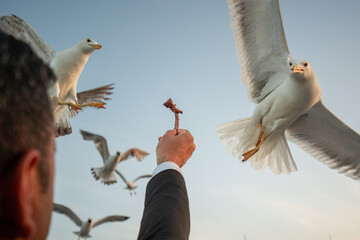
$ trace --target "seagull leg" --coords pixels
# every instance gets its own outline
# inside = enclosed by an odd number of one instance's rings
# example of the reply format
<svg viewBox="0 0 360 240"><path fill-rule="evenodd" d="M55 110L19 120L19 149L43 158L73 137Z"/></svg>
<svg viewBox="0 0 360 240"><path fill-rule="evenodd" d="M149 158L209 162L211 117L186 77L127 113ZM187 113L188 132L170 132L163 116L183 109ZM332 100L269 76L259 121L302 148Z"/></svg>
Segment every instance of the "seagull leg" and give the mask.
<svg viewBox="0 0 360 240"><path fill-rule="evenodd" d="M77 105L81 108L82 107L87 107L87 106L99 108L105 108L104 105L104 103L91 102L91 103L83 104L79 104Z"/></svg>
<svg viewBox="0 0 360 240"><path fill-rule="evenodd" d="M256 143L255 148L252 149L248 151L243 154L243 162L246 161L257 152L259 151L260 147L263 142L270 134L270 133L264 136L264 130L262 124L262 118L259 124L259 128L260 130L258 139Z"/></svg>
<svg viewBox="0 0 360 240"><path fill-rule="evenodd" d="M79 112L78 111L81 107L80 108L79 104L75 104L70 102L63 102L59 100L57 102L58 105L67 105L72 108L75 112Z"/></svg>

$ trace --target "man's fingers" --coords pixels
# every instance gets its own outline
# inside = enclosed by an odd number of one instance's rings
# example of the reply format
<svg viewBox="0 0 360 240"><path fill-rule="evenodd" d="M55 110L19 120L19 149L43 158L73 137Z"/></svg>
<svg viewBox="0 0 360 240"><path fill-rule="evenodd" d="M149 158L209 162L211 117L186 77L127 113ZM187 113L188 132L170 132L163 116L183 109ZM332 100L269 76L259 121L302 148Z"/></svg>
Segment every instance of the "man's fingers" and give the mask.
<svg viewBox="0 0 360 240"><path fill-rule="evenodd" d="M194 141L194 139L190 132L188 130L184 129L178 129L178 134L176 134L176 130L172 129L173 130L168 130L163 136L158 138L159 143L160 142L162 138L175 137L173 136L183 138L188 140L186 141Z"/></svg>
<svg viewBox="0 0 360 240"><path fill-rule="evenodd" d="M191 141L195 140L194 139L190 132L188 130L184 129L179 129L178 134L178 136L186 137L187 138Z"/></svg>
<svg viewBox="0 0 360 240"><path fill-rule="evenodd" d="M160 142L162 138L166 137L165 138L172 136L175 136L176 135L176 131L173 129L174 130L169 130L162 136L158 138L159 143Z"/></svg>
<svg viewBox="0 0 360 240"><path fill-rule="evenodd" d="M183 134L189 133L189 131L185 129L178 129L178 135Z"/></svg>
<svg viewBox="0 0 360 240"><path fill-rule="evenodd" d="M163 136L163 137L168 136L175 136L176 134L176 130L172 129L173 130L168 130Z"/></svg>

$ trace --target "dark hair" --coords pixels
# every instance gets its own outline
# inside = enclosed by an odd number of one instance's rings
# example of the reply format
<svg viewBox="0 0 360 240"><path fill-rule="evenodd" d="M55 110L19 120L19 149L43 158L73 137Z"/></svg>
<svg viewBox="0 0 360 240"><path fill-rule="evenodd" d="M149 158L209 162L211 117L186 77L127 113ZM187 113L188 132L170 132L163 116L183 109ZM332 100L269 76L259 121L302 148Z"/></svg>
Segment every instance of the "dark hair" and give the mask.
<svg viewBox="0 0 360 240"><path fill-rule="evenodd" d="M50 103L47 94L47 87L56 79L52 70L39 59L27 44L17 40L11 36L0 32L0 176L9 172L17 163L17 161L26 150L33 148L39 150L41 157L39 163L39 171L40 181L43 192L46 192L49 178L49 169L48 162L43 160L50 157L49 146L54 128L54 121Z"/></svg>

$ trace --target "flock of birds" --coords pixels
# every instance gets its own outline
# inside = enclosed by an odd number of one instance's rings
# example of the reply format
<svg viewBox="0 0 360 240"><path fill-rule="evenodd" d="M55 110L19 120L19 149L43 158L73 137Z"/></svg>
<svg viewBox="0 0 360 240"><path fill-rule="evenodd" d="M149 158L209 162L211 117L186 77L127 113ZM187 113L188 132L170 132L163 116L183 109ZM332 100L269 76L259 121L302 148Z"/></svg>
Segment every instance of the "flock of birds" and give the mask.
<svg viewBox="0 0 360 240"><path fill-rule="evenodd" d="M130 196L134 192L136 187L134 184L137 180L144 178L149 178L153 175L148 174L139 176L131 182L126 180L124 176L116 169L119 163L128 159L131 157L135 157L139 162L149 154L145 151L137 148L132 148L123 153L117 151L114 155L110 155L106 139L100 135L94 134L80 129L81 136L82 135L84 140L93 141L103 160L103 167L91 168L91 172L96 180L101 179L102 184L108 185L113 184L117 182L114 172L119 175L126 185L126 189L130 190ZM80 227L80 231L73 232L80 237L87 238L91 236L89 234L92 228L97 226L103 223L115 221L123 221L129 218L125 216L117 215L108 216L93 223L91 217L86 221L81 221L79 217L69 208L65 206L60 204L54 203L54 207L53 211L62 214L64 214L74 221L75 224Z"/></svg>
<svg viewBox="0 0 360 240"><path fill-rule="evenodd" d="M289 173L298 170L289 148L287 138L295 142L306 151L329 166L355 179L360 179L360 136L331 113L322 103L320 86L313 69L308 61L299 59L292 59L287 44L282 22L278 0L228 0L233 30L242 73L242 80L248 89L249 99L257 104L252 116L223 124L218 127L218 135L235 158L250 162L253 169L263 169L268 166L275 174ZM54 111L57 137L72 133L70 118L74 117L80 109L89 107L104 108L105 102L113 89L114 83L78 93L76 87L78 79L91 53L102 47L92 39L85 39L69 49L57 52L50 47L27 23L16 15L0 17L0 30L28 43L32 48L54 71L58 80L48 88L48 92ZM94 178L105 184L112 184L116 182L115 172L124 181L131 194L135 190L134 182L140 179L152 177L143 174L130 183L116 168L119 163L133 156L139 161L149 153L134 147L124 153L116 152L113 156L109 152L106 139L99 135L80 130L84 140L93 141L103 160L103 166L91 169ZM54 211L68 216L82 229L75 233L82 237L88 237L91 228L109 221L124 221L128 217L120 216L110 216L93 223L91 219L83 222L68 208L59 204L54 204Z"/></svg>
<svg viewBox="0 0 360 240"><path fill-rule="evenodd" d="M108 95L111 95L114 88L114 84L110 84L78 93L76 89L78 79L90 55L96 50L101 49L101 45L95 41L89 38L82 40L71 48L61 51L55 51L36 33L30 25L19 17L14 15L0 17L0 30L13 36L18 39L23 41L28 44L39 57L52 68L57 78L55 82L51 83L48 87L48 94L53 110L56 129L56 137L68 135L72 133L72 128L70 122L70 118L74 117L81 110L88 107L103 108L106 100L109 100ZM112 156L109 151L106 139L99 135L82 130L80 132L85 141L93 141L103 160L103 166L95 168L91 168L91 172L96 180L101 180L102 184L109 185L117 182L115 172L125 182L126 188L130 191L130 195L135 194L135 182L140 179L151 178L150 174L142 175L131 181L127 181L123 174L116 169L119 163L133 157L140 161L148 155L146 151L136 148L132 148L123 153L118 151ZM78 237L87 239L90 235L91 229L105 222L124 221L130 217L118 215L111 215L94 222L90 218L83 222L70 208L60 204L54 203L53 211L68 216L81 230L74 232Z"/></svg>

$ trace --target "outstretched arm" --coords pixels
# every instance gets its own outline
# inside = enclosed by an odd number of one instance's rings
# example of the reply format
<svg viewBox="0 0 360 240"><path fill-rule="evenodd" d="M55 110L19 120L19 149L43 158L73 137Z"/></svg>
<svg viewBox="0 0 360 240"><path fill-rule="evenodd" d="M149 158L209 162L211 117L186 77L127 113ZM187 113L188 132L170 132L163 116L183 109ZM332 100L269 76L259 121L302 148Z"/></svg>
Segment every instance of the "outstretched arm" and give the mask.
<svg viewBox="0 0 360 240"><path fill-rule="evenodd" d="M145 206L138 239L144 240L147 239L170 239L183 240L188 239L190 231L190 222L189 203L184 179L181 172L171 169L165 169L157 174L148 182L146 193ZM179 168L183 166L191 156L195 148L192 135L186 130L180 129L177 136L175 130L168 131L163 137L159 138L159 143L156 150L157 156L157 162L158 166L168 163L175 163Z"/></svg>

